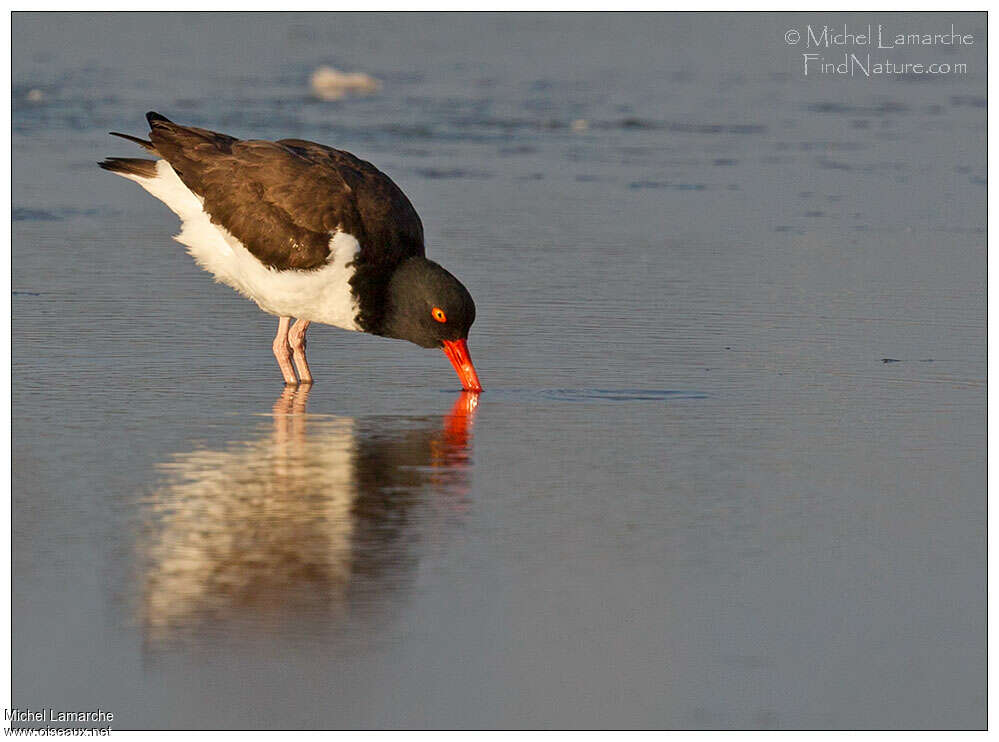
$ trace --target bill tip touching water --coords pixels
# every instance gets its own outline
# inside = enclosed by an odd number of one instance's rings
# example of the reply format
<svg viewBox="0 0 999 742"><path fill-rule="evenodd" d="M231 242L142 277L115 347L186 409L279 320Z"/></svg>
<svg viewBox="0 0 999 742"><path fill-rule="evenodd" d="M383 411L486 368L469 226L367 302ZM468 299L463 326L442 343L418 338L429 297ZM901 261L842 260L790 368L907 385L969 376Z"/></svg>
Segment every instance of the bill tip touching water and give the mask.
<svg viewBox="0 0 999 742"><path fill-rule="evenodd" d="M441 348L469 393L483 391L466 343L475 316L475 303L465 286L442 266L426 258L422 222L408 198L388 176L352 154L303 139L243 140L205 129L180 125L155 112L148 112L149 139L111 132L141 146L156 158L107 158L99 166L136 182L176 213L183 225L176 238L203 268L280 320L272 349L287 385L312 383L313 376L306 357L306 331L312 322L408 341L427 348Z"/></svg>

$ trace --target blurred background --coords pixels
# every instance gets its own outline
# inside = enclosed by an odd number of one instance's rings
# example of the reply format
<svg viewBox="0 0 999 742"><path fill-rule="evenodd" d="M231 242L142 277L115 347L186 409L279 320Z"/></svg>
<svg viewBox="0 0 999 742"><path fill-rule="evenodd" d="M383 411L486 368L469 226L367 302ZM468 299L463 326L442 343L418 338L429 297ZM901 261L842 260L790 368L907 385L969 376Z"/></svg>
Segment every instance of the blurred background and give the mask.
<svg viewBox="0 0 999 742"><path fill-rule="evenodd" d="M385 727L976 728L985 727L986 287L986 23L984 14L13 14L13 705L113 711L115 728ZM469 345L487 392L469 401L443 356L406 344L317 326L309 334L313 389L284 391L269 346L277 322L203 273L170 237L180 229L174 214L138 187L95 167L104 156L142 156L108 130L144 135L146 110L243 138L309 138L372 161L405 190L423 219L429 254L464 280L479 306ZM802 52L785 34L845 25L852 31L973 34L972 45L817 50L836 64L846 51L905 62L967 64L966 75L804 75Z"/></svg>

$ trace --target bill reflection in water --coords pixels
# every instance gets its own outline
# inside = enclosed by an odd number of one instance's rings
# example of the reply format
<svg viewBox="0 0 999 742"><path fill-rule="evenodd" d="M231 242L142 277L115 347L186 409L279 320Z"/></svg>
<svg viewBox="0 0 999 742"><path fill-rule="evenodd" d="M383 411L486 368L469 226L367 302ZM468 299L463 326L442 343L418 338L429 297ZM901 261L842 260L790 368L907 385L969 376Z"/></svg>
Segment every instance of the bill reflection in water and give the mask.
<svg viewBox="0 0 999 742"><path fill-rule="evenodd" d="M272 427L258 439L178 454L161 466L167 483L153 495L144 538L141 617L149 641L207 632L286 630L300 624L318 625L341 618L349 608L375 598L388 587L405 583L418 558L413 549L421 531L461 512L469 489L471 432L478 395L462 392L445 418L405 417L358 419L305 413L309 387L287 388L274 405Z"/></svg>

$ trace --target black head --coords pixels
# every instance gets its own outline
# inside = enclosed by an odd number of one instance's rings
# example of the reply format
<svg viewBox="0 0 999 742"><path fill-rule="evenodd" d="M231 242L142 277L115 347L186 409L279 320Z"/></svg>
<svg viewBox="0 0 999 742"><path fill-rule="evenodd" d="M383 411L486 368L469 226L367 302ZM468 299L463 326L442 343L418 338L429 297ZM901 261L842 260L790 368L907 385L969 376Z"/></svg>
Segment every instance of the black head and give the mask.
<svg viewBox="0 0 999 742"><path fill-rule="evenodd" d="M435 262L421 257L414 257L403 262L394 272L389 282L387 311L384 322L383 335L404 339L426 348L442 347L443 341L465 339L475 318L475 304L466 288L451 274Z"/></svg>
<svg viewBox="0 0 999 742"><path fill-rule="evenodd" d="M426 348L441 348L448 356L455 368L466 390L481 391L481 387L467 350L466 340L471 326L475 319L475 304L466 288L451 274L435 262L422 257L412 257L400 264L393 273L388 285L387 308L381 334L390 337L404 339Z"/></svg>

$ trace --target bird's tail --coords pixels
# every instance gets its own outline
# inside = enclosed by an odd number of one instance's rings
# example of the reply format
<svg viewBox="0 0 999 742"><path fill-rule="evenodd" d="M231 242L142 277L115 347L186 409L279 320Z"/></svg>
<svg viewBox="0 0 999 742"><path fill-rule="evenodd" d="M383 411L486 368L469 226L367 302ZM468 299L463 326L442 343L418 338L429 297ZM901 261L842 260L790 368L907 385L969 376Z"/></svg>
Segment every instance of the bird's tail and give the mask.
<svg viewBox="0 0 999 742"><path fill-rule="evenodd" d="M156 153L155 147L152 142L132 135L116 132L109 132L110 135L122 138L137 144L150 152Z"/></svg>
<svg viewBox="0 0 999 742"><path fill-rule="evenodd" d="M101 168L128 178L155 178L157 173L155 160L135 158L122 158L112 157L98 163ZM127 134L116 132L108 132L113 136L125 139L139 145L152 154L159 155L155 146L151 141ZM150 114L150 121L152 121L155 114Z"/></svg>
<svg viewBox="0 0 999 742"><path fill-rule="evenodd" d="M120 158L112 157L98 163L101 168L129 178L156 178L157 173L155 160L135 158ZM135 136L118 132L108 132L113 136L125 139L139 145L152 154L160 155L155 146L151 141ZM149 112L146 116L152 129L154 122L171 123L167 118L154 112Z"/></svg>
<svg viewBox="0 0 999 742"><path fill-rule="evenodd" d="M126 177L135 178L153 178L157 177L157 161L153 160L137 158L108 158L97 164L102 168L109 171Z"/></svg>

